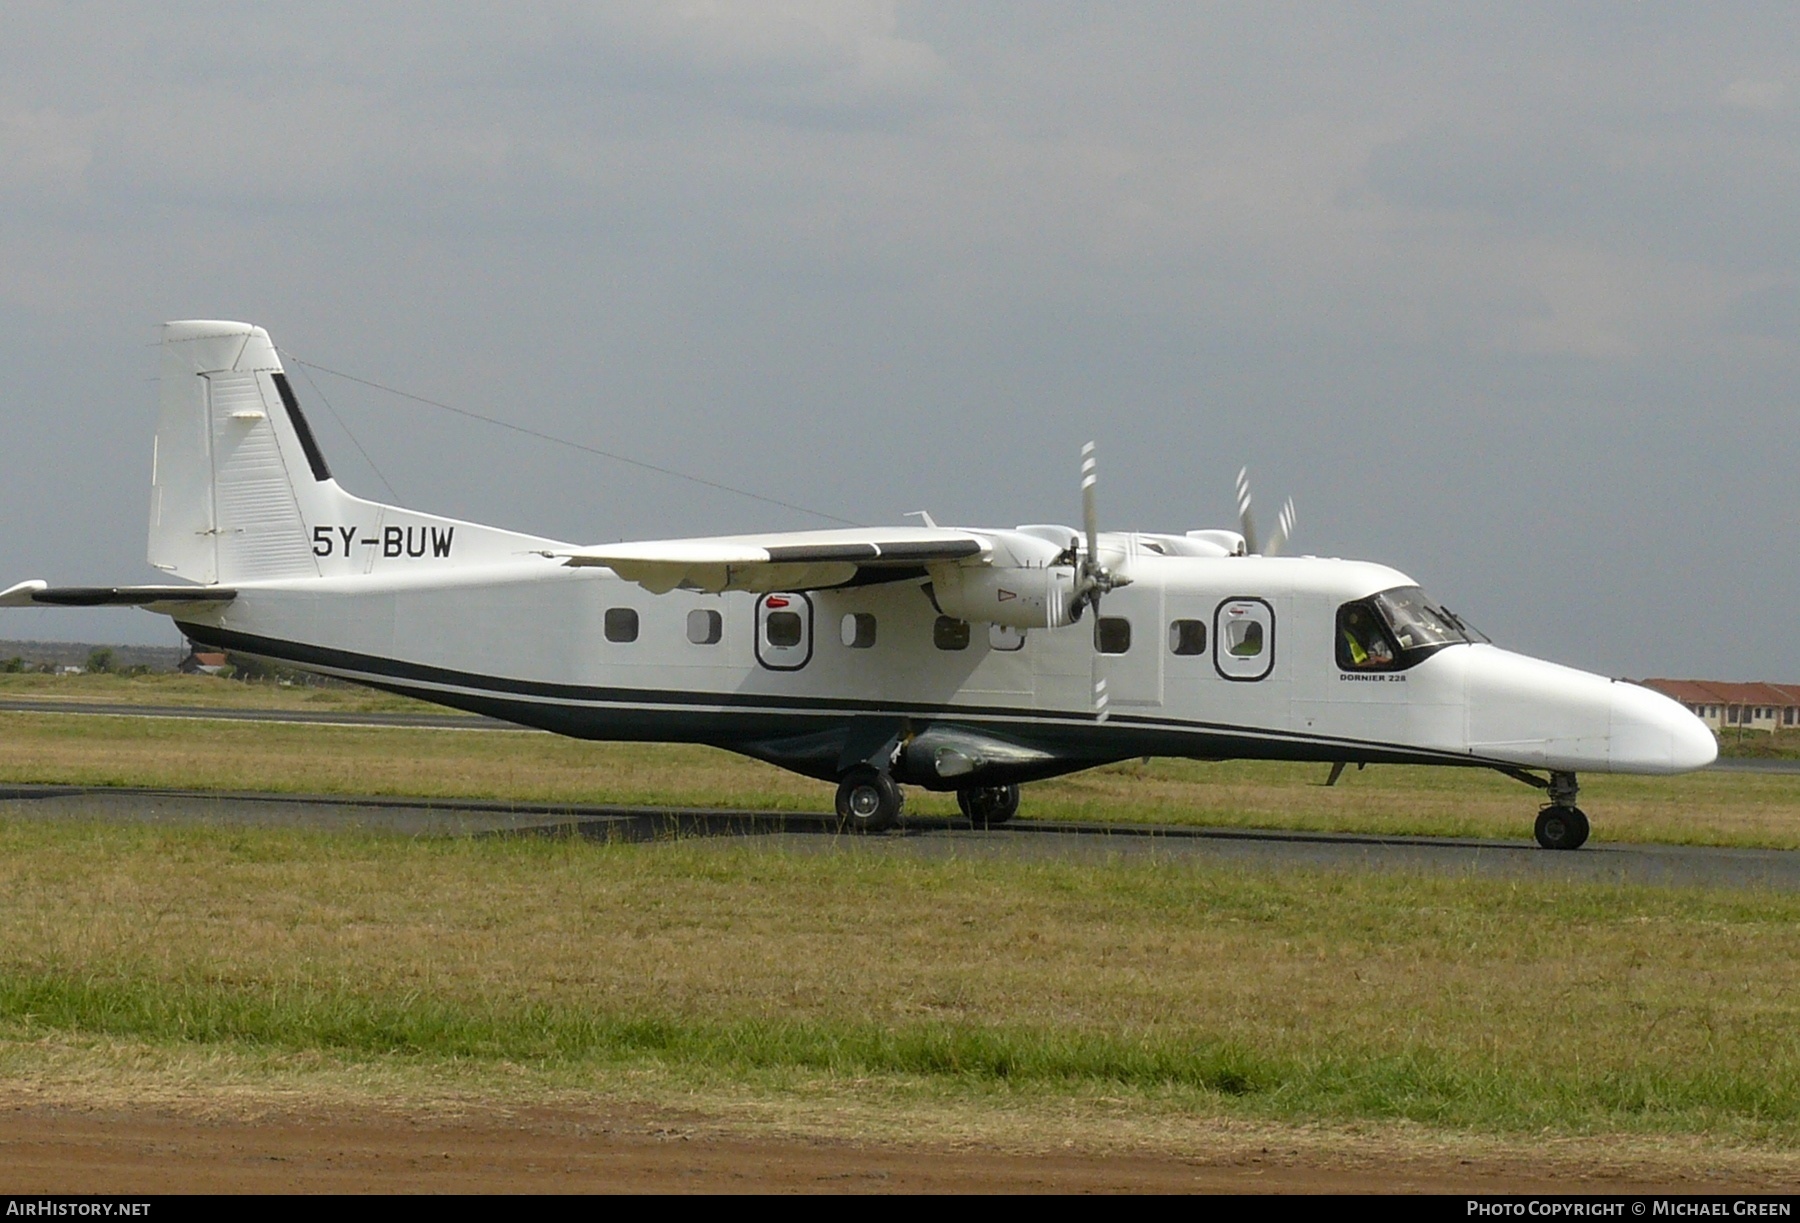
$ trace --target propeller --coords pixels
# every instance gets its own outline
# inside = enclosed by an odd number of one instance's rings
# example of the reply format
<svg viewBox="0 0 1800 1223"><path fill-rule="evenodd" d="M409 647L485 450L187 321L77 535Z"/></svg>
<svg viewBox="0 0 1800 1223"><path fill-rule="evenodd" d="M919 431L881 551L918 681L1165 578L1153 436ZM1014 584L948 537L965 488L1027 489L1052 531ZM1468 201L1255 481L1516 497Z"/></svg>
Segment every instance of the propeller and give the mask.
<svg viewBox="0 0 1800 1223"><path fill-rule="evenodd" d="M1287 542L1291 539L1296 521L1296 515L1294 503L1291 497L1286 500L1278 517L1276 530L1265 550L1265 555L1278 556Z"/></svg>
<svg viewBox="0 0 1800 1223"><path fill-rule="evenodd" d="M1247 472L1247 467L1241 467L1236 479L1236 489L1240 527L1240 533L1244 536L1246 553L1255 555L1260 553L1253 517L1251 510L1252 500Z"/></svg>
<svg viewBox="0 0 1800 1223"><path fill-rule="evenodd" d="M1129 584L1131 579L1107 568L1100 560L1098 538L1098 516L1095 490L1097 482L1096 445L1091 440L1082 447L1081 483L1086 548L1081 560L1070 610L1071 622L1080 621L1084 608L1091 607L1097 614L1102 596L1115 588Z"/></svg>
<svg viewBox="0 0 1800 1223"><path fill-rule="evenodd" d="M1294 503L1291 497L1285 501L1277 517L1277 526L1266 547L1259 544L1251 508L1252 498L1246 466L1240 469L1236 479L1236 492L1239 512L1240 532L1244 536L1246 553L1253 555L1277 556L1292 538L1297 519Z"/></svg>
<svg viewBox="0 0 1800 1223"><path fill-rule="evenodd" d="M1114 589L1131 583L1127 575L1112 572L1100 559L1097 501L1096 496L1097 474L1096 445L1091 440L1082 449L1081 482L1086 547L1081 562L1070 612L1070 621L1079 621L1084 607L1092 607L1097 618L1102 596ZM1104 669L1104 660L1096 638L1091 667L1092 685L1092 705L1096 721L1104 723L1110 715L1110 700Z"/></svg>

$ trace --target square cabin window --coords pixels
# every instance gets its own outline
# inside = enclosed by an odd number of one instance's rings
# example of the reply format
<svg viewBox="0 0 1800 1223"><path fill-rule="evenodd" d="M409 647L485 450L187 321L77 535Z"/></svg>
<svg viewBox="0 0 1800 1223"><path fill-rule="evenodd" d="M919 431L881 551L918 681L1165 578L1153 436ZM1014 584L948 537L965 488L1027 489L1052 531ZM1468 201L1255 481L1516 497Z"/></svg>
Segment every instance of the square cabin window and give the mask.
<svg viewBox="0 0 1800 1223"><path fill-rule="evenodd" d="M1172 621L1169 628L1169 642L1171 652L1176 655L1198 655L1204 653L1206 646L1206 626L1203 621L1186 619Z"/></svg>
<svg viewBox="0 0 1800 1223"><path fill-rule="evenodd" d="M840 637L844 646L854 649L869 649L875 645L877 632L876 616L868 613L849 613L842 618L840 629Z"/></svg>
<svg viewBox="0 0 1800 1223"><path fill-rule="evenodd" d="M604 614L604 634L607 641L618 643L628 643L636 640L639 633L639 616L637 610L630 608L608 608Z"/></svg>
<svg viewBox="0 0 1800 1223"><path fill-rule="evenodd" d="M1264 636L1263 625L1254 621L1236 620L1228 623L1225 630L1228 651L1233 657L1246 658L1261 656L1264 646Z"/></svg>
<svg viewBox="0 0 1800 1223"><path fill-rule="evenodd" d="M689 611L687 618L687 635L690 642L697 645L715 645L722 639L722 616L719 611L707 609L694 609Z"/></svg>
<svg viewBox="0 0 1800 1223"><path fill-rule="evenodd" d="M1015 627L992 623L989 627L989 645L991 650L1007 653L1021 651L1026 643L1026 631Z"/></svg>
<svg viewBox="0 0 1800 1223"><path fill-rule="evenodd" d="M945 616L939 616L934 623L933 632L933 642L938 649L946 651L959 651L967 649L971 640L970 623Z"/></svg>
<svg viewBox="0 0 1800 1223"><path fill-rule="evenodd" d="M1100 653L1114 655L1128 653L1131 643L1131 625L1127 619L1120 617L1101 617L1096 621L1095 630L1096 648Z"/></svg>
<svg viewBox="0 0 1800 1223"><path fill-rule="evenodd" d="M800 615L792 611L770 611L765 619L765 634L768 645L786 650L797 647L802 643L804 623Z"/></svg>

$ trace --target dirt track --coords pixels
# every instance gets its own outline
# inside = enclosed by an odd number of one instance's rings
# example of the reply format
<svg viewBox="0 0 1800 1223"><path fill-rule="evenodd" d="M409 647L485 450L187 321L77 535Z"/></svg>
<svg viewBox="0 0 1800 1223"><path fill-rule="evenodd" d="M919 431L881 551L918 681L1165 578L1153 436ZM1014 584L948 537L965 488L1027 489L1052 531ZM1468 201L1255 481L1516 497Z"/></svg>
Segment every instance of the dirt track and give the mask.
<svg viewBox="0 0 1800 1223"><path fill-rule="evenodd" d="M1646 1167L1551 1167L1518 1161L1238 1151L1185 1155L1004 1152L971 1147L883 1146L801 1139L732 1136L643 1114L533 1110L417 1120L366 1111L207 1121L160 1111L28 1107L0 1111L0 1193L315 1192L1297 1192L1578 1193L1779 1191L1793 1188L1754 1177Z"/></svg>

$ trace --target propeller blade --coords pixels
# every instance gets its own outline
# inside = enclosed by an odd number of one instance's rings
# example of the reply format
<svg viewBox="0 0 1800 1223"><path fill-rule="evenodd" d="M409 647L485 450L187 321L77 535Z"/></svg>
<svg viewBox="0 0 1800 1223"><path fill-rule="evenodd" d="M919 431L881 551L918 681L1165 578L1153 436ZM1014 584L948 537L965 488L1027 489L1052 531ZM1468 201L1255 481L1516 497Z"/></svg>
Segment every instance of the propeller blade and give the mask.
<svg viewBox="0 0 1800 1223"><path fill-rule="evenodd" d="M1097 538L1098 534L1098 519L1095 486L1097 482L1096 444L1091 440L1082 447L1081 485L1087 552L1087 563L1090 570L1098 567L1099 559Z"/></svg>
<svg viewBox="0 0 1800 1223"><path fill-rule="evenodd" d="M1251 510L1252 500L1246 466L1240 469L1237 478L1236 487L1240 527L1240 532L1245 539L1246 551L1253 555L1261 553Z"/></svg>
<svg viewBox="0 0 1800 1223"><path fill-rule="evenodd" d="M1264 553L1269 556L1277 556L1292 538L1296 520L1296 513L1293 498L1287 498L1278 517L1277 527Z"/></svg>
<svg viewBox="0 0 1800 1223"><path fill-rule="evenodd" d="M1092 607L1097 613L1101 597L1107 592L1131 582L1130 576L1109 570L1101 561L1098 538L1098 515L1096 499L1097 467L1095 443L1091 441L1082 448L1082 492L1085 535L1085 554L1081 559L1070 615L1071 623L1080 620L1083 607ZM1071 543L1071 553L1078 544L1078 540Z"/></svg>
<svg viewBox="0 0 1800 1223"><path fill-rule="evenodd" d="M1110 713L1107 682L1102 670L1103 665L1102 660L1103 656L1096 652L1092 663L1093 708L1096 721L1102 723L1108 720Z"/></svg>

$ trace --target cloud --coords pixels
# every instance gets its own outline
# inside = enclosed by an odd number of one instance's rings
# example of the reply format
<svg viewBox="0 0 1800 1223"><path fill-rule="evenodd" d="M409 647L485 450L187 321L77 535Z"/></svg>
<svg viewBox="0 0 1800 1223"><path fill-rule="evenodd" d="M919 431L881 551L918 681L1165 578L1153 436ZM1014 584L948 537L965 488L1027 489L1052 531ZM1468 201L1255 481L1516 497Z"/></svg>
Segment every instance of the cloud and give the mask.
<svg viewBox="0 0 1800 1223"><path fill-rule="evenodd" d="M1748 614L1727 613L1800 675L1800 655L1753 606L1800 600L1800 583L1762 562L1800 511L1777 497L1775 537L1748 555L1709 490L1737 480L1780 489L1794 458L1784 406L1800 399L1795 333L1800 277L1800 118L1791 102L1793 10L1568 7L997 4L315 4L126 9L19 3L0 42L0 314L8 425L0 466L0 522L68 505L37 539L0 533L0 568L67 579L129 580L140 565L148 326L175 315L249 316L302 353L431 395L673 465L874 519L923 504L976 522L1068 514L1072 446L1098 433L1108 454L1108 518L1193 527L1230 519L1229 476L1246 460L1309 508L1308 547L1383 554L1573 661L1740 648L1685 632L1682 601L1741 589ZM397 487L441 510L582 537L717 530L745 508L465 431L324 385ZM1669 538L1718 540L1680 573L1665 564ZM1592 604L1551 618L1543 588ZM99 419L106 452L73 462ZM1592 564L1644 576L1596 587Z"/></svg>
<svg viewBox="0 0 1800 1223"><path fill-rule="evenodd" d="M677 3L627 3L566 11L561 38L526 50L527 59L602 92L621 86L654 94L692 108L697 103L771 121L831 126L890 126L930 110L944 102L949 68L929 44L900 35L894 5L870 0L842 4L826 0L786 0L751 5L702 0Z"/></svg>
<svg viewBox="0 0 1800 1223"><path fill-rule="evenodd" d="M1773 80L1740 79L1732 82L1721 93L1721 99L1726 105L1754 110L1770 111L1781 107L1786 100L1787 88L1784 82Z"/></svg>

